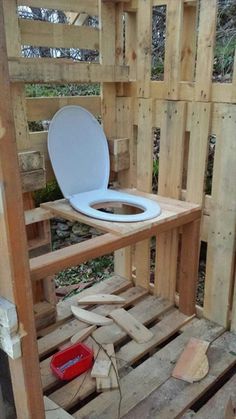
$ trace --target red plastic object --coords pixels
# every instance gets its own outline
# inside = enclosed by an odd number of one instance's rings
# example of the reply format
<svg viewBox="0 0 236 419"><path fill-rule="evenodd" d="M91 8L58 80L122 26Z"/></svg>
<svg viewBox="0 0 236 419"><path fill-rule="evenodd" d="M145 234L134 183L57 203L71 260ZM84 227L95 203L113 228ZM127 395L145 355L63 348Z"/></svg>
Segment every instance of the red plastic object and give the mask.
<svg viewBox="0 0 236 419"><path fill-rule="evenodd" d="M52 358L50 365L51 368L54 373L59 379L68 381L78 376L92 367L93 363L93 351L89 347L82 343L77 343L55 354ZM80 359L77 358L80 357Z"/></svg>

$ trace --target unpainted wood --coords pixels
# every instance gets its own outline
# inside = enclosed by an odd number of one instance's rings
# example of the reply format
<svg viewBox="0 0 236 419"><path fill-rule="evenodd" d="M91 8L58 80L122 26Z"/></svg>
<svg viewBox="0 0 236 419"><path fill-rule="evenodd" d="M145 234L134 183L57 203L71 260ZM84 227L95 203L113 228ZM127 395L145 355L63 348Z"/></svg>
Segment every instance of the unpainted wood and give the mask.
<svg viewBox="0 0 236 419"><path fill-rule="evenodd" d="M235 132L236 110L235 105L225 104L217 104L215 107L218 114L218 121L216 133L216 142L213 179L212 184L212 208L210 216L209 226L206 273L204 310L205 316L225 326L229 325L229 313L232 294L233 280L235 257L235 243L236 203L236 167L235 163L236 147L236 143L234 139Z"/></svg>
<svg viewBox="0 0 236 419"><path fill-rule="evenodd" d="M121 327L121 328L125 330L127 334L139 343L143 343L148 341L152 339L153 335L148 329L135 319L135 318L122 308L114 310L108 315Z"/></svg>
<svg viewBox="0 0 236 419"><path fill-rule="evenodd" d="M197 339L191 338L185 348L177 362L172 372L172 377L191 383L198 381L204 378L207 374L209 370L209 365L206 353L209 346L209 342Z"/></svg>
<svg viewBox="0 0 236 419"><path fill-rule="evenodd" d="M88 305L103 304L120 304L125 302L124 298L121 297L116 295L102 294L95 294L97 295L92 295L80 298L78 301L78 303L79 305L84 304Z"/></svg>
<svg viewBox="0 0 236 419"><path fill-rule="evenodd" d="M71 306L71 310L74 316L79 320L89 324L93 324L102 326L104 325L108 325L112 323L112 320L103 316L93 313L87 310L85 310L75 306Z"/></svg>
<svg viewBox="0 0 236 419"><path fill-rule="evenodd" d="M74 344L78 342L81 342L89 337L92 332L96 330L96 325L92 325L92 326L87 327L80 331L76 333L72 336L70 340L72 344Z"/></svg>

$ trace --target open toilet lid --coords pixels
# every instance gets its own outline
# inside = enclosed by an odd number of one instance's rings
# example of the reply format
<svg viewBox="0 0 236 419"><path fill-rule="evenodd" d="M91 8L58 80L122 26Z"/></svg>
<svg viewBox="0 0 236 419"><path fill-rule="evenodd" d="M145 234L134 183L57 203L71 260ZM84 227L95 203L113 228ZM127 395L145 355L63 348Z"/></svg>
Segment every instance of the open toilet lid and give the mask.
<svg viewBox="0 0 236 419"><path fill-rule="evenodd" d="M48 148L49 154L56 178L63 194L67 198L79 193L108 187L109 175L110 167L108 145L103 129L96 119L85 109L79 106L67 106L60 109L53 117L50 124L48 136Z"/></svg>

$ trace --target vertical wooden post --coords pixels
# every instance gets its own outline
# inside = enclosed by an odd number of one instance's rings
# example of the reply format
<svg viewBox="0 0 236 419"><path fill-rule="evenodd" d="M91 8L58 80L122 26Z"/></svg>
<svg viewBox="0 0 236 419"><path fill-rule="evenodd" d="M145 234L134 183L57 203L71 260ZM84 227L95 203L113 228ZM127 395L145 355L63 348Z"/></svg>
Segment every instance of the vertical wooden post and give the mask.
<svg viewBox="0 0 236 419"><path fill-rule="evenodd" d="M196 69L195 96L195 100L200 101L207 101L211 100L212 78L212 72L214 56L214 48L216 27L217 11L217 0L209 0L201 2L199 21L198 36L197 58Z"/></svg>
<svg viewBox="0 0 236 419"><path fill-rule="evenodd" d="M198 275L199 255L199 241L200 223L200 219L193 222L185 225L184 224L182 231L182 242L180 260L180 266L179 289L179 307L180 311L187 315L191 315L195 313L195 309L196 291Z"/></svg>
<svg viewBox="0 0 236 419"><path fill-rule="evenodd" d="M186 120L186 104L183 102L165 102L163 106L161 121L161 127L159 175L158 192L161 195L179 199L180 197L182 185L183 163ZM172 230L171 232L161 233L157 238L157 249L155 275L155 294L167 298L171 301L174 301L176 286L177 267L178 245L178 230Z"/></svg>
<svg viewBox="0 0 236 419"><path fill-rule="evenodd" d="M198 8L196 4L188 4L184 3L183 16L182 40L181 57L181 72L180 81L194 81L195 60L196 46L197 21L197 12Z"/></svg>
<svg viewBox="0 0 236 419"><path fill-rule="evenodd" d="M208 318L228 328L229 322L229 315L232 299L235 252L236 233L235 229L236 221L236 167L235 163L236 147L235 134L236 106L233 104L214 104L214 112L217 116L216 123L216 145L214 163L214 169L212 185L212 200L209 224L207 256L204 307L204 315Z"/></svg>
<svg viewBox="0 0 236 419"><path fill-rule="evenodd" d="M0 225L1 231L0 274L1 278L0 285L0 295L7 299L16 305L21 328L25 331L25 335L22 339L22 358L15 360L10 360L10 367L17 414L18 419L30 419L34 418L41 419L45 418L44 411L40 374L34 321L32 295L27 250L20 176L19 175L13 114L11 107L10 86L8 72L3 13L3 1L0 0Z"/></svg>
<svg viewBox="0 0 236 419"><path fill-rule="evenodd" d="M167 4L167 17L166 22L167 32L165 49L164 72L164 79L166 86L166 97L169 99L178 99L179 93L179 87L181 67L181 42L182 38L183 18L183 0L169 0Z"/></svg>

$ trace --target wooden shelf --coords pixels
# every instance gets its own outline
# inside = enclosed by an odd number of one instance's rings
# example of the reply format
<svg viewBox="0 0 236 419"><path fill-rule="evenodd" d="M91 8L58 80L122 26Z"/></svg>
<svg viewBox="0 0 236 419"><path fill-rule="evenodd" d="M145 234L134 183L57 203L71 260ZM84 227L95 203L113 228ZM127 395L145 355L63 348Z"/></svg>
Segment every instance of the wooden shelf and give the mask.
<svg viewBox="0 0 236 419"><path fill-rule="evenodd" d="M74 210L66 199L45 203L40 206L43 208L50 211L52 215L61 217L73 221L77 221L94 227L101 231L124 237L131 236L137 233L146 231L149 237L159 232L183 225L196 219L201 216L201 207L196 204L168 198L157 195L144 193L136 190L137 189L125 189L120 191L145 197L158 202L163 212L158 217L141 222L126 223L103 221L86 216Z"/></svg>

